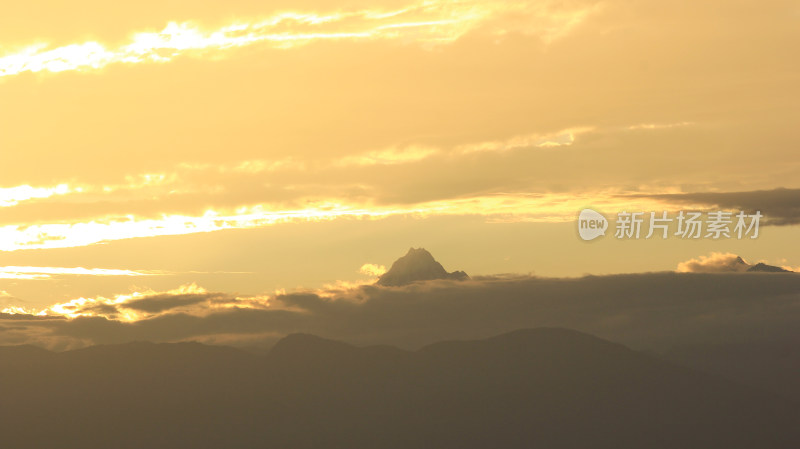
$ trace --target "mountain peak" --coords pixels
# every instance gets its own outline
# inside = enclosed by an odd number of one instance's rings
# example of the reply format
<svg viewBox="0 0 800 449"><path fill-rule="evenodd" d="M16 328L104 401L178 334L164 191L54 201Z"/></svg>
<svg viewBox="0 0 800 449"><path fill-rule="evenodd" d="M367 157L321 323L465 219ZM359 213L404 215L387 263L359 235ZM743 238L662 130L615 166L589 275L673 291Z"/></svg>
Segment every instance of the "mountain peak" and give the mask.
<svg viewBox="0 0 800 449"><path fill-rule="evenodd" d="M412 248L405 255L394 262L389 270L378 279L377 284L384 286L398 286L420 281L439 279L447 279L462 280L469 279L468 275L462 271L447 272L440 263L435 260L431 253L423 248Z"/></svg>
<svg viewBox="0 0 800 449"><path fill-rule="evenodd" d="M725 271L738 272L743 272L748 270L752 266L746 262L741 256L736 256L736 258L729 261L725 267Z"/></svg>
<svg viewBox="0 0 800 449"><path fill-rule="evenodd" d="M751 266L746 270L749 272L791 272L791 271L778 266L774 266L759 262L759 263Z"/></svg>
<svg viewBox="0 0 800 449"><path fill-rule="evenodd" d="M422 247L418 248L410 247L405 256L409 256L429 259L429 260L433 261L435 260L430 252L423 248Z"/></svg>

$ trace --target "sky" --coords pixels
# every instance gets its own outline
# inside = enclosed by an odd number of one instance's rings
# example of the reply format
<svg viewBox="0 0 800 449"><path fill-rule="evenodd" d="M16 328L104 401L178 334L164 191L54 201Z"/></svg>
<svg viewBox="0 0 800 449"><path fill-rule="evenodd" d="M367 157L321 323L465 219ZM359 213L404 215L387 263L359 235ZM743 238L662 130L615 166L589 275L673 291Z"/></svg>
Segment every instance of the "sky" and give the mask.
<svg viewBox="0 0 800 449"><path fill-rule="evenodd" d="M800 166L797 119L800 115L800 7L795 1L445 1L230 1L211 4L185 1L105 2L82 0L66 3L47 0L9 4L0 18L0 310L7 314L76 315L63 304L112 304L148 297L218 294L263 304L288 291L338 289L369 283L410 247L425 247L449 270L463 270L475 277L510 273L554 277L680 270L740 255L747 261L799 268ZM640 239L614 238L619 211L668 212L672 217L683 211L764 213L758 238ZM611 222L608 234L590 242L580 239L576 219L585 207L602 212ZM153 315L106 313L86 309L84 315L134 321Z"/></svg>

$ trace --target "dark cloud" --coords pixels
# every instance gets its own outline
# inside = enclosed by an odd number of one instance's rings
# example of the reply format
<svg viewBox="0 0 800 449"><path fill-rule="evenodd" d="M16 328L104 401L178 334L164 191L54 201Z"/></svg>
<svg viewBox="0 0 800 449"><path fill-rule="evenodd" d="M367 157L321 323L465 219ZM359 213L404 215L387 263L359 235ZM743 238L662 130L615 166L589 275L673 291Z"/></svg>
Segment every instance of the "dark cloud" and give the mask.
<svg viewBox="0 0 800 449"><path fill-rule="evenodd" d="M115 305L109 304L95 304L88 307L84 307L81 311L88 312L100 315L115 316L119 314L119 311Z"/></svg>
<svg viewBox="0 0 800 449"><path fill-rule="evenodd" d="M179 307L192 305L219 298L225 295L215 294L207 294L182 294L178 295L170 294L162 294L150 296L125 302L123 306L126 308L144 312L157 313L165 311Z"/></svg>
<svg viewBox="0 0 800 449"><path fill-rule="evenodd" d="M792 225L800 223L800 189L776 188L778 189L735 192L699 192L693 193L649 195L645 194L628 196L632 197L658 199L674 203L691 205L702 204L706 206L727 209L742 210L748 213L759 211L764 215L763 224L768 225Z"/></svg>
<svg viewBox="0 0 800 449"><path fill-rule="evenodd" d="M66 318L59 316L42 316L27 314L22 314L0 313L0 321L44 321L59 320L63 320Z"/></svg>

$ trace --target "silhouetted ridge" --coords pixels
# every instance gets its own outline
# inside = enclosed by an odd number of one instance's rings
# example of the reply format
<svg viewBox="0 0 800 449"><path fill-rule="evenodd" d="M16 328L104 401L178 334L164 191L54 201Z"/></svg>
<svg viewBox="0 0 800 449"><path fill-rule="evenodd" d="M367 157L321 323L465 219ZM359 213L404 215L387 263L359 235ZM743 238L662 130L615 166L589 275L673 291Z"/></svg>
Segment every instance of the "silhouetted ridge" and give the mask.
<svg viewBox="0 0 800 449"><path fill-rule="evenodd" d="M139 358L153 360L161 359L170 360L205 360L233 356L249 357L249 355L240 349L221 346L207 345L195 342L159 343L137 341L128 343L105 345L97 345L57 354L59 357L74 359L78 358L87 359L94 359Z"/></svg>
<svg viewBox="0 0 800 449"><path fill-rule="evenodd" d="M319 359L327 359L345 354L351 354L358 351L358 348L345 343L324 338L309 334L301 333L297 333L289 335L278 341L269 353L269 357L277 361L289 361Z"/></svg>
<svg viewBox="0 0 800 449"><path fill-rule="evenodd" d="M28 344L23 345L16 345L0 346L0 355L7 356L22 354L29 354L44 355L53 354L53 352L43 348Z"/></svg>
<svg viewBox="0 0 800 449"><path fill-rule="evenodd" d="M509 348L543 349L548 352L557 351L569 352L578 349L587 352L598 352L602 351L629 354L634 352L623 345L605 340L586 333L564 328L545 328L523 329L503 334L486 339L486 343L493 346Z"/></svg>
<svg viewBox="0 0 800 449"><path fill-rule="evenodd" d="M456 271L448 273L439 262L438 263L429 252L423 248L410 248L406 255L400 258L394 262L389 270L378 279L377 284L385 286L400 286L419 281L442 279L464 280L470 278L464 271Z"/></svg>
<svg viewBox="0 0 800 449"><path fill-rule="evenodd" d="M787 270L781 267L769 265L764 263L758 263L754 265L747 269L747 272L791 272L791 270Z"/></svg>
<svg viewBox="0 0 800 449"><path fill-rule="evenodd" d="M610 347L617 348L624 348L624 346L601 339L592 335L570 329L542 327L543 328L521 329L480 340L459 340L438 342L424 347L419 352L432 351L454 346L465 346L502 347L506 348L513 347L535 347L546 346L550 348L557 346L581 346L591 349L606 348Z"/></svg>
<svg viewBox="0 0 800 449"><path fill-rule="evenodd" d="M39 362L47 360L55 356L55 353L39 347L31 345L17 345L13 346L0 346L0 361L1 361L9 365L15 365Z"/></svg>
<svg viewBox="0 0 800 449"><path fill-rule="evenodd" d="M612 365L622 368L633 361L638 360L644 356L622 345L598 338L588 334L564 328L538 328L520 330L481 340L453 341L438 342L424 347L418 351L420 355L433 361L445 360L452 366L458 366L463 370L483 370L482 366L498 363L506 364L511 363L519 369L537 369L541 372L555 369L564 373L571 372L574 367L581 366L584 371L598 373L598 370L605 370ZM613 370L605 374L612 376Z"/></svg>
<svg viewBox="0 0 800 449"><path fill-rule="evenodd" d="M782 449L798 447L800 407L794 402L709 375L682 368L587 334L560 328L520 330L483 340L441 342L413 352L375 346L362 348L306 334L292 334L281 340L265 358L234 349L193 344L159 344L139 343L104 346L60 353L42 362L20 366L0 358L0 402L2 446L16 449L187 448L200 449L273 447L299 449L334 448L365 449L402 449L428 447L444 449L526 448L659 449L690 448L719 449Z"/></svg>

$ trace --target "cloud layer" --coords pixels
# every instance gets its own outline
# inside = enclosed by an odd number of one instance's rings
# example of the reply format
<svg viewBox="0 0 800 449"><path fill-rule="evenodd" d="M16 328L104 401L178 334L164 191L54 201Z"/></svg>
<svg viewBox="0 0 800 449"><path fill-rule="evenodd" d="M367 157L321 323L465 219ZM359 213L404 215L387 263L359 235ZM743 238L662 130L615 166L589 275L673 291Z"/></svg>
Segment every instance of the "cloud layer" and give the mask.
<svg viewBox="0 0 800 449"><path fill-rule="evenodd" d="M671 273L667 272L575 278L493 277L461 282L433 281L393 289L369 285L332 290L285 293L251 298L211 292L192 285L168 292L146 292L112 298L83 299L52 307L50 316L2 315L2 344L31 343L56 348L140 340L159 341L195 340L210 343L242 345L268 345L287 333L306 332L361 344L393 344L410 348L441 339L478 338L518 328L561 325L641 348L661 348L680 344L799 338L796 323L800 316L800 277L793 274L737 273L733 274Z"/></svg>

